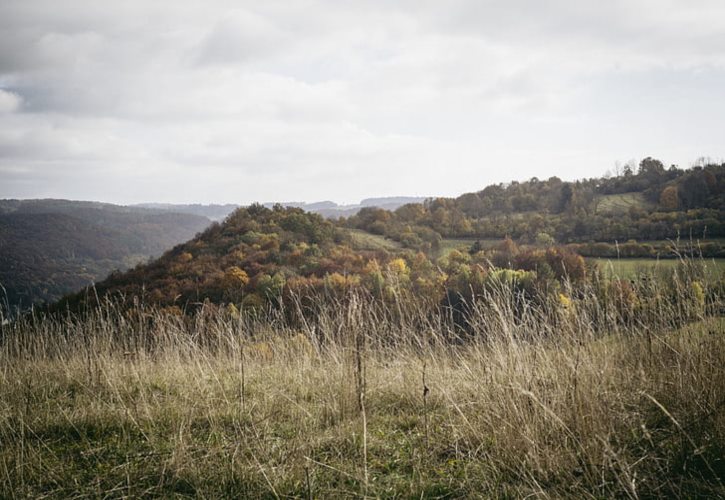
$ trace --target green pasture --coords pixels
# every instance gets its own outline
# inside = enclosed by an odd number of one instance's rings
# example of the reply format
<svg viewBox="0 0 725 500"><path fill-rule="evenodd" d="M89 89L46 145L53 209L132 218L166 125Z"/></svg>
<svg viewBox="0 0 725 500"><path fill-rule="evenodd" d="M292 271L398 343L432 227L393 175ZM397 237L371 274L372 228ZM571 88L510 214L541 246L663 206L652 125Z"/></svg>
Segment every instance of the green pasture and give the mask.
<svg viewBox="0 0 725 500"><path fill-rule="evenodd" d="M636 192L634 193L627 193L608 195L603 195L598 199L596 207L596 212L606 214L614 214L628 211L632 207L636 207L644 209L651 208L652 204L646 200L642 193Z"/></svg>
<svg viewBox="0 0 725 500"><path fill-rule="evenodd" d="M401 245L397 242L380 235L376 235L362 230L355 229L351 229L350 233L352 240L353 246L358 249L371 250L396 250L401 248Z"/></svg>
<svg viewBox="0 0 725 500"><path fill-rule="evenodd" d="M677 259L652 259L644 258L622 259L587 258L587 262L597 263L607 276L629 279L635 278L643 274L651 274L673 269L677 266L683 263ZM696 262L701 262L704 266L706 275L711 278L715 279L721 276L725 273L725 259L695 259Z"/></svg>

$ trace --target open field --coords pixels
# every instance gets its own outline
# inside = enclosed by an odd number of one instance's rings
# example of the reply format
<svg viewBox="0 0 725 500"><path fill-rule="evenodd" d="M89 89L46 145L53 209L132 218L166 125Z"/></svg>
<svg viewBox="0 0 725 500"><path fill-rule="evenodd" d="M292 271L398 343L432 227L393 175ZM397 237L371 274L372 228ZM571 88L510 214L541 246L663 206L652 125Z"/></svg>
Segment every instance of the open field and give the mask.
<svg viewBox="0 0 725 500"><path fill-rule="evenodd" d="M644 209L650 208L653 205L645 199L642 193L638 192L608 195L604 195L599 198L595 209L597 213L608 214L615 214L625 212L632 207L636 207Z"/></svg>
<svg viewBox="0 0 725 500"><path fill-rule="evenodd" d="M643 258L621 259L587 258L587 261L597 263L607 276L614 276L622 278L631 279L643 274L657 273L661 271L672 270L682 262L677 259L657 259ZM714 280L722 278L725 272L725 259L703 259L701 262L709 279Z"/></svg>
<svg viewBox="0 0 725 500"><path fill-rule="evenodd" d="M151 311L129 317L110 306L79 319L22 321L2 327L0 352L0 497L176 497L353 498L362 497L427 498L507 498L538 497L598 498L717 497L725 494L725 320L711 317L685 294L674 295L675 304L658 299L633 322L585 296L571 304L516 309L511 290L488 296L472 314L467 337L451 343L458 333L445 314L429 316L401 304L388 310L355 299L323 307L303 328L287 325L281 317L237 317L214 313L187 320ZM716 311L723 305L718 297L709 310ZM679 327L686 316L696 321Z"/></svg>
<svg viewBox="0 0 725 500"><path fill-rule="evenodd" d="M362 230L354 229L349 229L355 248L369 250L393 250L400 249L401 245L397 242L383 236L370 233Z"/></svg>

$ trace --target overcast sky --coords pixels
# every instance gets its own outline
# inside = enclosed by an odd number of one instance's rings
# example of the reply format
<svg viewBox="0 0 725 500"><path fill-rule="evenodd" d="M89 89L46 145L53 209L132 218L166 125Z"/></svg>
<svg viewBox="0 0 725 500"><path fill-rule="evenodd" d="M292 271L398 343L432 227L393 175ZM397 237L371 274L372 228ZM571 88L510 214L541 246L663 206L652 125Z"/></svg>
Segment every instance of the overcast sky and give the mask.
<svg viewBox="0 0 725 500"><path fill-rule="evenodd" d="M725 158L725 0L394 1L329 0L197 1L0 0L0 198L56 197L117 202L247 202L279 200L356 202L363 197L397 195L455 195L483 188L490 183L556 175L566 179L599 176L619 162L651 156L687 167L699 157Z"/></svg>

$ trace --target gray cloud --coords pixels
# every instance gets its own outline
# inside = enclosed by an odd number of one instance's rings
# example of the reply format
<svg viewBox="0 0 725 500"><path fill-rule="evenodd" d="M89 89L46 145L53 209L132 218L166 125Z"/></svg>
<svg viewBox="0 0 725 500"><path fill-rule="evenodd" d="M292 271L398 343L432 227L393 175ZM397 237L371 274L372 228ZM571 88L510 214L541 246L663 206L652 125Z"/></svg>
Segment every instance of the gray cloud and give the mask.
<svg viewBox="0 0 725 500"><path fill-rule="evenodd" d="M0 196L59 196L117 201L248 201L278 199L351 201L374 195L413 194L454 194L513 178L556 175L569 178L601 174L616 161L652 154L669 163L685 163L703 155L723 157L721 116L725 110L721 89L725 79L725 4L719 1L632 0L596 1L471 1L333 2L320 0L249 2L216 1L104 2L73 0L60 7L52 0L7 0L0 8Z"/></svg>

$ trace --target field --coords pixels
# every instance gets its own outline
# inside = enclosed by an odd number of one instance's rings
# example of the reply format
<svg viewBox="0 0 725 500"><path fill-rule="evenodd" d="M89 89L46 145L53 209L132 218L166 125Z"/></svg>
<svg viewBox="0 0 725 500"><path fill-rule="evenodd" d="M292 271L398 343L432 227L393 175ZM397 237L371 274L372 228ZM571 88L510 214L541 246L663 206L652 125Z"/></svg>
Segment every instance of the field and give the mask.
<svg viewBox="0 0 725 500"><path fill-rule="evenodd" d="M371 250L393 250L400 249L401 245L397 242L383 236L373 234L362 230L354 229L349 229L354 247L358 249Z"/></svg>
<svg viewBox="0 0 725 500"><path fill-rule="evenodd" d="M111 305L67 320L27 318L1 327L0 353L0 497L79 497L428 498L603 498L716 497L725 495L725 320L713 315L722 308L722 299L708 290L708 307L686 287L666 301L659 292L632 317L586 293L576 299L520 308L514 291L506 288L485 297L471 314L465 336L445 311L429 315L405 301L387 307L354 295L343 301L321 305L313 320L294 326L274 311L245 317L213 312L186 319L151 310L125 314Z"/></svg>
<svg viewBox="0 0 725 500"><path fill-rule="evenodd" d="M644 209L651 208L652 204L648 202L640 192L633 192L631 193L627 193L601 196L597 201L596 212L603 214L615 214L628 211L632 207L636 207Z"/></svg>
<svg viewBox="0 0 725 500"><path fill-rule="evenodd" d="M607 259L591 258L587 261L597 263L607 276L614 276L627 279L633 279L642 274L649 274L672 270L680 264L679 259L651 259L645 258L639 259L635 258L629 259ZM703 259L702 263L705 269L706 274L710 280L715 280L721 278L725 273L725 259Z"/></svg>

